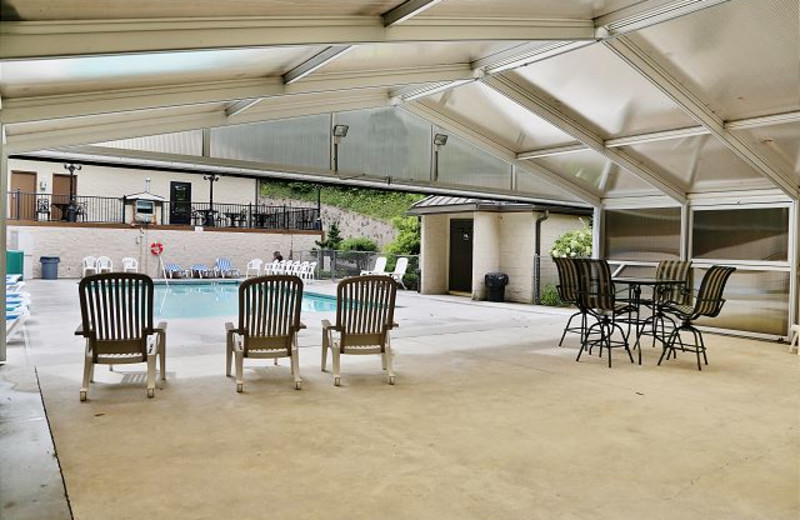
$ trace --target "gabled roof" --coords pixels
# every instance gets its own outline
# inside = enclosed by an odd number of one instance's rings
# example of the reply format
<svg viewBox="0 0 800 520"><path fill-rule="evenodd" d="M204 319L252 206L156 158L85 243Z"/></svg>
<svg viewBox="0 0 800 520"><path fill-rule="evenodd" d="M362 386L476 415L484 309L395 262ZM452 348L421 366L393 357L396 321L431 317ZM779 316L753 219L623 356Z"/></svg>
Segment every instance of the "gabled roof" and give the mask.
<svg viewBox="0 0 800 520"><path fill-rule="evenodd" d="M425 198L411 206L407 212L410 215L419 215L453 213L478 211L489 212L516 212L549 211L555 213L587 215L591 215L593 210L586 208L578 208L567 206L541 204L519 203L514 202L461 197L443 196L434 195Z"/></svg>
<svg viewBox="0 0 800 520"><path fill-rule="evenodd" d="M134 200L147 200L157 202L166 202L166 199L164 197L150 193L145 191L146 192L141 192L125 196L128 201Z"/></svg>

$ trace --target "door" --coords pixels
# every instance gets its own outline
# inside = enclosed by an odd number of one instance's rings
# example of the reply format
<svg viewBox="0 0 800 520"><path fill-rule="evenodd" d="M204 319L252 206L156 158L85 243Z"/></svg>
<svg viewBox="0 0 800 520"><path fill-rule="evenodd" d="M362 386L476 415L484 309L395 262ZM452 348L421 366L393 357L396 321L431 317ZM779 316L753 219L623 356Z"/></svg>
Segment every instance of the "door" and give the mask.
<svg viewBox="0 0 800 520"><path fill-rule="evenodd" d="M191 221L191 183L187 182L182 182L172 181L170 184L170 209L169 214L170 220L170 224L176 225L188 225Z"/></svg>
<svg viewBox="0 0 800 520"><path fill-rule="evenodd" d="M450 241L449 264L449 290L456 292L464 292L471 293L472 289L473 253L473 220L469 219L455 219L450 221Z"/></svg>
<svg viewBox="0 0 800 520"><path fill-rule="evenodd" d="M37 177L35 172L15 172L11 173L10 188L11 193L9 204L10 212L9 216L11 219L24 220L34 220L36 209L36 189Z"/></svg>
<svg viewBox="0 0 800 520"><path fill-rule="evenodd" d="M64 211L67 207L70 201L70 175L62 174L54 174L52 180L52 198L51 215L53 220L64 220ZM77 193L77 186L78 180L76 175L73 179L73 193Z"/></svg>

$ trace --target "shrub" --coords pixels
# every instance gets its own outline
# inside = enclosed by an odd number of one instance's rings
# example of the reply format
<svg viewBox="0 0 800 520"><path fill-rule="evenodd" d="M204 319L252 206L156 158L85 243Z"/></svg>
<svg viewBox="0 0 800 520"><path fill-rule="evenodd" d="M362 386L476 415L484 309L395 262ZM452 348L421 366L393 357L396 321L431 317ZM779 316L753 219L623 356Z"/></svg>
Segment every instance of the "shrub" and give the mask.
<svg viewBox="0 0 800 520"><path fill-rule="evenodd" d="M339 229L338 222L333 222L330 227L327 234L325 240L319 241L315 241L315 243L320 249L327 250L338 250L343 240Z"/></svg>
<svg viewBox="0 0 800 520"><path fill-rule="evenodd" d="M394 255L418 255L420 251L420 227L419 218L412 216L405 217L396 217L391 220L392 224L398 232L395 240L386 245L384 249L387 254Z"/></svg>
<svg viewBox="0 0 800 520"><path fill-rule="evenodd" d="M540 304L547 306L564 306L563 302L560 300L556 286L552 284L546 284L543 289L540 298Z"/></svg>
<svg viewBox="0 0 800 520"><path fill-rule="evenodd" d="M554 241L554 245L550 252L551 256L556 257L590 257L592 253L592 228L582 219L580 219L583 225L582 229L568 231Z"/></svg>
<svg viewBox="0 0 800 520"><path fill-rule="evenodd" d="M359 251L374 252L378 251L378 246L376 242L366 237L353 237L341 241L338 249L342 251Z"/></svg>

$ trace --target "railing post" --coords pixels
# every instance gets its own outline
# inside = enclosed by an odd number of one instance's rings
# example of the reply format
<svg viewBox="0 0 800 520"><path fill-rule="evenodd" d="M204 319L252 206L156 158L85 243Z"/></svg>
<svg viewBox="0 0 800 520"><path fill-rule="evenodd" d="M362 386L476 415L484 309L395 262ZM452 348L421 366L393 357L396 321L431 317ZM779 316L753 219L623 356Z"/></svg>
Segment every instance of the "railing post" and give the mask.
<svg viewBox="0 0 800 520"><path fill-rule="evenodd" d="M165 219L165 207L167 203L166 200L161 206L161 219L160 221L161 225L165 225L166 224Z"/></svg>
<svg viewBox="0 0 800 520"><path fill-rule="evenodd" d="M283 208L283 229L287 230L288 229L288 218L287 207L284 203Z"/></svg>
<svg viewBox="0 0 800 520"><path fill-rule="evenodd" d="M248 203L248 223L247 227L249 228L253 228L253 217L252 202Z"/></svg>
<svg viewBox="0 0 800 520"><path fill-rule="evenodd" d="M122 200L121 222L122 223L124 224L126 220L126 212L127 200L127 196L123 195Z"/></svg>
<svg viewBox="0 0 800 520"><path fill-rule="evenodd" d="M21 204L20 205L21 199L21 193L19 187L16 191L16 220L20 220L21 212L20 210Z"/></svg>

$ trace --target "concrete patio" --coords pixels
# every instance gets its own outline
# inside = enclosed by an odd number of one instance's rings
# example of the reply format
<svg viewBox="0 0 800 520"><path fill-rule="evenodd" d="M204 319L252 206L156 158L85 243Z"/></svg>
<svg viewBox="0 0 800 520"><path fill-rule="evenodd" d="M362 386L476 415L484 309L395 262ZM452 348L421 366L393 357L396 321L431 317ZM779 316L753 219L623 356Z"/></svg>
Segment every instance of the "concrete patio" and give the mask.
<svg viewBox="0 0 800 520"><path fill-rule="evenodd" d="M618 350L612 370L594 355L575 362L578 341L573 336L562 349L556 346L568 310L400 293L395 338L397 385L387 386L378 358L343 358L343 387L333 387L331 374L319 372L320 320L330 313L305 314L309 329L300 336L303 391L294 391L287 364L250 363L245 374L245 393L237 396L232 379L224 378L224 319L171 320L168 332L168 379L152 400L145 397L142 366L119 367L114 373L99 369L87 403L78 402L83 342L71 334L79 320L75 280L29 282L34 302L24 341L9 343L9 362L0 369L0 481L2 518L92 519L157 517L164 518L514 518L795 519L800 513L799 422L797 356L788 353L785 345L708 334L709 366L699 373L690 354L656 367L660 351L645 348L643 366L631 365ZM334 285L318 281L307 290L332 294ZM51 431L59 458L52 457Z"/></svg>

